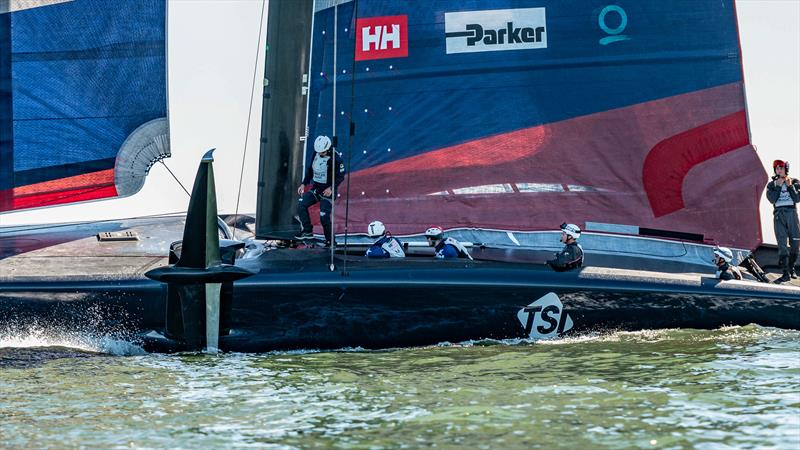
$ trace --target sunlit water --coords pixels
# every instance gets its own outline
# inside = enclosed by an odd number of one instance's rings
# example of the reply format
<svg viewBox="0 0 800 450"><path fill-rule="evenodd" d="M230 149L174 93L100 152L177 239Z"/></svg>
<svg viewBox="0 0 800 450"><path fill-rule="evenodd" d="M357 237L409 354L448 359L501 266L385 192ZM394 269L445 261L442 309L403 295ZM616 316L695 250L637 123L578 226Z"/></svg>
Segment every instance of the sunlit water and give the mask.
<svg viewBox="0 0 800 450"><path fill-rule="evenodd" d="M515 342L482 342L388 351L293 352L265 354L185 355L148 355L124 341L65 335L52 336L37 328L24 335L0 336L0 448L233 448L533 448L800 448L800 332L748 326L709 331L673 330L606 334L545 343Z"/></svg>

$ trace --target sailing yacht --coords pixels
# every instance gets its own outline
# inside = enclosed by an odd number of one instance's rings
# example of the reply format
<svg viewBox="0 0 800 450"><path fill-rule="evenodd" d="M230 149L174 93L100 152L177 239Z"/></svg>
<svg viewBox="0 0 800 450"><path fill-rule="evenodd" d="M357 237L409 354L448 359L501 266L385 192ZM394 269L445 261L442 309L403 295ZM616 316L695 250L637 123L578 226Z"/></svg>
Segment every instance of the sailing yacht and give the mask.
<svg viewBox="0 0 800 450"><path fill-rule="evenodd" d="M733 248L736 262L742 262L762 242L757 204L768 179L750 140L734 1L678 4L649 1L624 6L591 2L456 1L272 0L268 13L257 211L250 241L236 241L237 216L219 228L212 151L200 162L187 217L130 220L45 230L18 230L7 237L0 305L8 320L57 320L66 327L86 325L85 311L94 306L92 324L131 331L152 351L211 349L254 351L296 348L393 347L487 338L547 339L596 329L722 326L747 323L800 329L800 288L747 281L717 281L711 261L714 244ZM294 243L296 188L314 153L310 144L317 135L331 136L349 173L337 193L332 217L337 243L329 249ZM99 135L126 137L96 146L116 151L101 167L79 162L85 180L105 172L107 179L101 195L123 195L141 187L141 180L117 182L141 173L170 154L160 96L154 95L152 114L127 120L119 132ZM543 264L558 247L558 223L578 223L587 261L581 270L556 274ZM377 218L409 244L407 258L377 262L364 259L366 225ZM26 185L28 166L5 160L4 209L22 208L30 185L72 182L71 172ZM433 223L470 245L474 260L436 261L420 234ZM48 148L25 136L25 110L7 107L4 117L15 132L1 154L38 155ZM127 46L112 40L94 47L127 50L136 63L148 64L142 52L163 54L164 28L151 34L160 47L144 37ZM49 256L65 249L96 259L48 273ZM17 50L17 28L11 26L8 78L16 83L21 66L34 59ZM76 1L2 15L16 26L18 15L35 13L43 17L91 2ZM125 14L130 23L164 24L164 15ZM30 94L12 82L10 101ZM24 256L43 248L58 248L36 260ZM39 156L46 173L55 173L48 159ZM153 11L165 12L165 3L152 0Z"/></svg>

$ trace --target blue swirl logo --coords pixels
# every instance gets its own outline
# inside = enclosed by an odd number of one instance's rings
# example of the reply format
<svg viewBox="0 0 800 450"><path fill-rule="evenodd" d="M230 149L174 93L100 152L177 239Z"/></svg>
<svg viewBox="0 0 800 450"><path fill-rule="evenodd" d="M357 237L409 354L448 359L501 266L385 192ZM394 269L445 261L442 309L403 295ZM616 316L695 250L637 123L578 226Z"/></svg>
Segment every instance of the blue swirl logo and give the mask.
<svg viewBox="0 0 800 450"><path fill-rule="evenodd" d="M598 17L598 24L602 31L609 35L599 40L600 45L607 45L615 42L628 40L632 39L629 36L622 34L627 26L628 18L624 9L617 5L608 5L602 9ZM619 15L619 24L613 28L608 25L606 21L609 14L615 15Z"/></svg>

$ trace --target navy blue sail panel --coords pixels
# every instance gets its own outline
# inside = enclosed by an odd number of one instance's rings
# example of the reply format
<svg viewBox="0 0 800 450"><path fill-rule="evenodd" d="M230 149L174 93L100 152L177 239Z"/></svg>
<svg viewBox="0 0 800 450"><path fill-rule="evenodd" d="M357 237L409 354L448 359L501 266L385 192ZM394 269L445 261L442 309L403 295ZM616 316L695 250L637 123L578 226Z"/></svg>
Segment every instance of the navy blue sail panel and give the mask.
<svg viewBox="0 0 800 450"><path fill-rule="evenodd" d="M350 218L365 223L388 203L394 232L418 232L428 224L513 230L551 229L563 221L619 223L699 233L739 245L750 246L761 240L756 201L765 175L750 143L745 114L741 60L733 0L621 1L612 3L583 0L410 1L360 0L340 4L336 73L333 69L333 7L322 7L315 15L309 108L310 136L332 133L332 114L336 114L340 147L351 160ZM746 201L722 207L702 197L703 182L691 180L719 177L705 171L726 161L727 175L736 179L728 189ZM351 118L358 130L351 149L346 138ZM337 81L337 106L332 106L334 76Z"/></svg>
<svg viewBox="0 0 800 450"><path fill-rule="evenodd" d="M735 15L732 1L624 1L626 22L623 33L627 41L602 45L601 40L611 36L597 24L605 3L587 0L557 1L500 0L484 1L424 1L358 0L358 18L408 16L408 57L357 61L356 108L352 113L359 128L359 141L365 147L394 146L393 151L355 158L353 170L395 160L420 152L530 126L552 122L731 83L742 81ZM446 37L445 14L476 10L475 22L496 10L538 7L546 9L547 47L542 49L447 53L447 42L467 37ZM316 14L312 62L312 96L310 111L314 133L331 133L333 42L333 11L331 7ZM346 135L350 110L350 82L356 32L352 1L339 6L338 92L339 134ZM604 24L610 32L621 26L620 15L612 10L604 14ZM393 132L403 128L406 133Z"/></svg>
<svg viewBox="0 0 800 450"><path fill-rule="evenodd" d="M138 190L154 155L168 156L166 78L166 0L75 0L67 2L43 5L2 14L0 37L0 90L0 129L3 137L0 148L0 211L42 206L131 194Z"/></svg>

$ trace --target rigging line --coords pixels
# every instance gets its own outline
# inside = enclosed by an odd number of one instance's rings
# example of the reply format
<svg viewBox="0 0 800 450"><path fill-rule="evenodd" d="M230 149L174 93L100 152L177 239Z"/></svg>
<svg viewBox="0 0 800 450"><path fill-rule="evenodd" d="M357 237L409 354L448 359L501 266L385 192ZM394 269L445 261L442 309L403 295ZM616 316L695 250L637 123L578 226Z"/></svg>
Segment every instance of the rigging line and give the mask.
<svg viewBox="0 0 800 450"><path fill-rule="evenodd" d="M337 80L338 76L337 69L338 39L338 12L339 0L335 0L334 9L334 23L333 68L332 105L332 132L333 140L337 145L333 147L332 157L333 177L331 184L332 188L331 193L331 212L330 216L331 224L330 260L329 271L335 270L334 260L335 250L335 217L336 183L335 179L336 165L336 151L338 144L336 137L336 120Z"/></svg>
<svg viewBox="0 0 800 450"><path fill-rule="evenodd" d="M180 181L177 177L166 164L163 160L158 161L163 165L172 176L175 180L191 199L191 195L190 193Z"/></svg>
<svg viewBox="0 0 800 450"><path fill-rule="evenodd" d="M217 215L217 226L219 230L223 233L225 239L235 239L226 223ZM189 204L191 204L191 194L180 181L176 176L169 168L163 160L160 161L180 186L189 197L190 201ZM188 205L187 207L187 215L188 213ZM235 230L235 225L233 229Z"/></svg>
<svg viewBox="0 0 800 450"><path fill-rule="evenodd" d="M347 274L347 258L349 222L349 201L351 178L351 164L353 151L354 133L354 126L353 117L355 93L356 71L355 45L354 47L353 59L351 69L351 87L350 110L350 123L348 149L347 170L347 185L345 195L345 225L344 248L344 257L342 274ZM358 21L358 0L354 1L354 21Z"/></svg>
<svg viewBox="0 0 800 450"><path fill-rule="evenodd" d="M261 7L258 36L256 48L256 54L255 58L248 112L248 116L246 125L244 146L237 192L236 203L234 218L234 224L238 221L239 210L244 170L245 168L247 148L252 113L255 88L258 70L258 59L261 46L261 42L264 20L264 13L266 0L262 0ZM232 232L232 238L235 239L236 228L234 225Z"/></svg>

